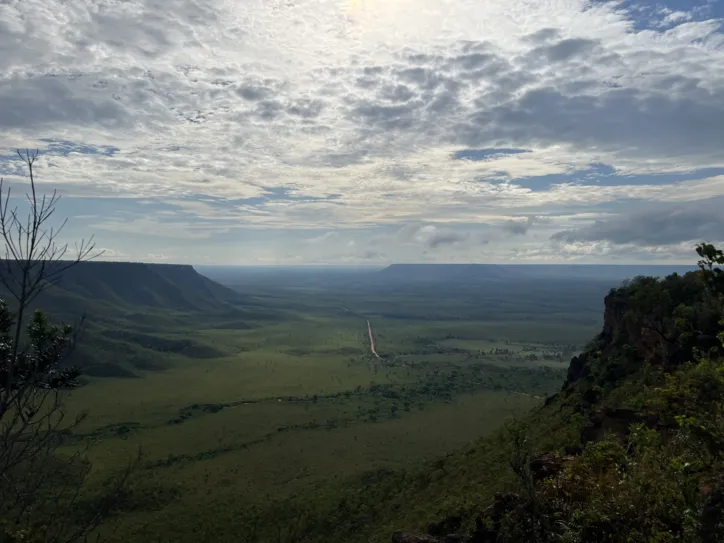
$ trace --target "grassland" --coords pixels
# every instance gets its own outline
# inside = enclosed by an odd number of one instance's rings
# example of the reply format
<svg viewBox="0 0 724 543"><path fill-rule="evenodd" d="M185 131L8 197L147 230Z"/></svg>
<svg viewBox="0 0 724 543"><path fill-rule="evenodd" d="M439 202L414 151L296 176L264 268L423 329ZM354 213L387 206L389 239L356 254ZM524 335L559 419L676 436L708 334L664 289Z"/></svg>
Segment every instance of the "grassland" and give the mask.
<svg viewBox="0 0 724 543"><path fill-rule="evenodd" d="M597 329L598 307L583 315L563 301L552 309L530 305L522 318L519 308L511 314L506 301L496 319L491 300L482 318L453 318L455 296L445 296L442 302L418 292L413 304L411 295L325 290L254 286L253 303L244 318L211 313L155 312L92 324L86 335L84 357L94 360L122 369L105 377L88 376L86 385L69 395L68 409L72 414L87 410L90 414L69 442L69 447L92 445L90 454L97 482L124 466L140 447L142 455L130 494L110 526L111 540L190 541L243 541L235 531L248 511L315 488L341 486L347 479L378 470L405 467L444 455L499 427L506 419L530 410L561 385L569 359ZM370 354L365 318L371 321L381 361ZM468 295L458 298L463 316L471 312Z"/></svg>

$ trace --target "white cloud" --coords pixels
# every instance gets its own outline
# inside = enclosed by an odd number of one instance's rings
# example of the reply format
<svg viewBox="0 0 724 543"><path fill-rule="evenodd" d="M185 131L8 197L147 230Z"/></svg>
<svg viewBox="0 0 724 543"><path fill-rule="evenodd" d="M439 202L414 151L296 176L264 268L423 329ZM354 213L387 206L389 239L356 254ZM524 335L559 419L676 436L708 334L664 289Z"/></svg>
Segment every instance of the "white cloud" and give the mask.
<svg viewBox="0 0 724 543"><path fill-rule="evenodd" d="M104 247L99 247L94 250L94 254L96 254L98 259L103 260L109 260L113 261L118 260L128 260L130 257L130 255L122 251L115 250L115 249Z"/></svg>
<svg viewBox="0 0 724 543"><path fill-rule="evenodd" d="M700 241L724 243L724 218L721 214L721 206L724 198L720 198L680 203L658 203L654 205L647 205L639 209L610 218L596 221L581 228L561 231L555 234L552 238L563 242L578 241L608 241L619 245L630 244L642 246L665 246L686 243L691 247L695 243Z"/></svg>
<svg viewBox="0 0 724 543"><path fill-rule="evenodd" d="M614 215L642 202L694 201L724 195L724 176L710 173L692 177L693 170L724 168L724 43L718 21L695 10L655 10L647 28L634 23L647 12L624 9L619 1L593 3L583 0L247 0L145 0L111 1L14 0L0 4L0 172L17 184L18 168L5 157L13 147L51 148L37 165L43 181L59 187L68 198L139 199L135 217L82 218L99 236L148 234L194 244L234 244L239 229L274 232L279 238L246 255L264 260L330 258L486 258L504 254L521 236L497 239L484 225L527 235L579 227L601 205ZM396 251L409 240L398 239L376 252L345 230L397 228L422 224L410 254ZM284 238L292 229L309 231L308 241L332 232L340 238L306 242L289 254ZM609 166L608 183L595 184L599 174L585 173L600 163ZM147 250L127 250L134 258L166 251L160 243ZM454 154L466 149L479 154L475 160L454 160ZM480 253L483 240L501 244L491 254ZM547 224L529 222L533 217L560 217ZM650 174L678 175L664 183ZM538 241L539 251L552 250L547 241ZM479 223L484 232L460 227ZM186 258L179 249L168 258ZM557 247L571 256L582 253Z"/></svg>
<svg viewBox="0 0 724 543"><path fill-rule="evenodd" d="M664 26L682 22L687 21L692 19L692 14L687 12L681 11L669 11L663 19L662 22L662 26Z"/></svg>

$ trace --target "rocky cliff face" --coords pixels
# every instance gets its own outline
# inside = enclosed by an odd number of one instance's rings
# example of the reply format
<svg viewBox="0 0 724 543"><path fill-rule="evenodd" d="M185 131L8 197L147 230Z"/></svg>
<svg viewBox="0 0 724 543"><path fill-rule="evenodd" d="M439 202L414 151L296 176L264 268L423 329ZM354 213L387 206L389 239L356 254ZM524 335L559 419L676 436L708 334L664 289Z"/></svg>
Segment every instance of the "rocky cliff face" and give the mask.
<svg viewBox="0 0 724 543"><path fill-rule="evenodd" d="M460 521L431 524L427 534L397 532L392 541L399 543L484 543L538 541L616 541L649 540L724 541L724 510L720 507L724 493L724 408L724 291L712 289L704 273L692 273L663 279L638 278L606 295L603 329L570 364L562 392L548 399L535 420L560 419L577 414L576 431L557 441L556 449L533 452L514 468L519 478L519 490L496 493L493 503L479 510L472 531L460 530ZM672 470L673 465L682 465L681 471Z"/></svg>
<svg viewBox="0 0 724 543"><path fill-rule="evenodd" d="M609 295L604 298L604 319L603 328L600 336L602 340L609 342L615 342L618 338L623 328L625 317L629 309L630 305L626 295L621 290L612 290Z"/></svg>
<svg viewBox="0 0 724 543"><path fill-rule="evenodd" d="M601 332L593 339L582 353L571 360L563 392L569 391L576 383L579 388L614 387L622 379L637 372L646 364L660 369L676 367L692 359L695 352L706 353L719 346L717 335L721 326L716 308L708 298L706 285L698 273L690 273L683 276L673 275L661 280L653 278L639 278L611 291L604 299L604 322Z"/></svg>
<svg viewBox="0 0 724 543"><path fill-rule="evenodd" d="M568 368L566 380L562 388L563 392L569 389L575 384L593 375L595 363L603 356L610 355L612 351L617 349L626 344L632 334L631 327L636 328L635 324L630 321L630 303L626 292L622 289L613 289L604 299L604 315L602 331L589 343L584 351L578 355L573 357Z"/></svg>

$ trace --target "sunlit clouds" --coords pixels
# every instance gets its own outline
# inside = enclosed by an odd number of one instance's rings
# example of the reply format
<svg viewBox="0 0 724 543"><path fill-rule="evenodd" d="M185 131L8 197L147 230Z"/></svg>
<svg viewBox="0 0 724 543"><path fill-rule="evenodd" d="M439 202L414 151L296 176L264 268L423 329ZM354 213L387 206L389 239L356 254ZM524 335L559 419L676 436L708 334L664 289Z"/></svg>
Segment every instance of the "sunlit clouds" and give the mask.
<svg viewBox="0 0 724 543"><path fill-rule="evenodd" d="M0 174L15 184L21 171L13 155L15 147L40 147L39 175L64 195L62 211L73 218L67 235L92 233L119 258L147 260L155 255L182 262L383 264L396 261L692 261L689 246L703 236L722 237L717 219L706 211L724 195L724 46L720 3L670 1L661 4L572 0L167 0L92 1L26 0L0 3ZM689 220L700 208L708 220L705 226ZM620 235L614 225L627 225L635 236ZM323 244L306 242L334 232ZM412 227L428 234L403 236Z"/></svg>

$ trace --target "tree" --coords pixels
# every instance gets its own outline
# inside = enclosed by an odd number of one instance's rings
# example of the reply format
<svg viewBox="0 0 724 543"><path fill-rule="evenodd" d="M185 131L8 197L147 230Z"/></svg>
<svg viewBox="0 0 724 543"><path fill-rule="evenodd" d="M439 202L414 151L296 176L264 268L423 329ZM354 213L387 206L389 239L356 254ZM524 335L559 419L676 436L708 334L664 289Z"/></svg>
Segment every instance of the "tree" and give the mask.
<svg viewBox="0 0 724 543"><path fill-rule="evenodd" d="M706 282L711 294L709 301L709 307L720 316L719 323L720 328L724 328L724 271L719 266L724 265L724 251L717 249L714 245L706 243L701 243L697 245L696 250L701 259L698 263L701 272L699 272ZM724 347L724 330L719 329L717 337L722 347Z"/></svg>
<svg viewBox="0 0 724 543"><path fill-rule="evenodd" d="M720 265L724 265L724 252L716 248L714 245L706 243L701 243L696 246L696 252L701 258L697 265L703 270L711 272L716 275L720 275L724 272L715 266Z"/></svg>
<svg viewBox="0 0 724 543"><path fill-rule="evenodd" d="M130 468L114 480L103 495L96 496L92 503L86 501L82 493L90 468L84 449L62 454L61 448L72 431L83 420L82 415L67 421L62 401L67 390L74 387L81 371L68 365L68 358L78 337L69 325L52 325L42 310L30 311L30 305L45 290L55 284L64 272L76 264L97 257L93 239L79 242L74 257L67 258L69 246L57 241L66 221L56 228L49 225L60 197L55 191L49 196L38 196L34 170L38 152L17 152L29 171L30 191L27 195L28 217L21 216L17 207L10 207L11 189L0 180L0 235L5 247L5 258L0 263L0 282L12 304L0 298L0 541L17 541L71 542L86 538L110 512L130 473Z"/></svg>

